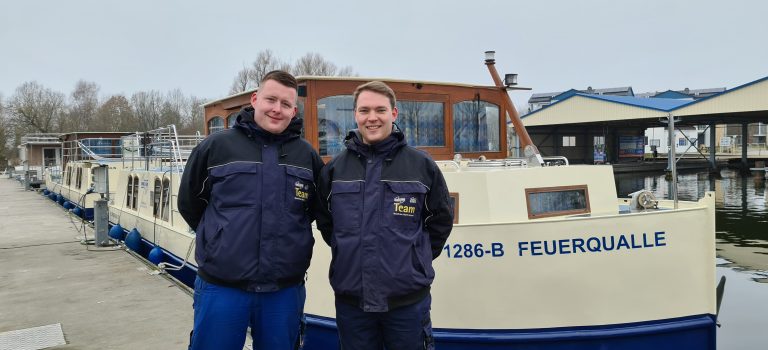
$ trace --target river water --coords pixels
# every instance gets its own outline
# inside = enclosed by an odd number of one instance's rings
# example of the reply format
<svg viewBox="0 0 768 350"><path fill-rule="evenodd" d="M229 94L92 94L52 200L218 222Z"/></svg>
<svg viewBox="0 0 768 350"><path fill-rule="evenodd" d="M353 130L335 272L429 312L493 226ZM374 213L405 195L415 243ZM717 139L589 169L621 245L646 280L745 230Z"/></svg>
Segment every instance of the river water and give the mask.
<svg viewBox="0 0 768 350"><path fill-rule="evenodd" d="M684 173L678 175L678 199L683 200L698 200L706 191L715 190L716 196L717 276L726 276L727 280L719 317L722 327L718 329L717 340L718 349L768 349L768 191L764 174L744 176L733 170L722 170L719 176L711 176L706 173ZM616 179L616 186L619 196L625 196L630 193L643 188L651 190L658 198L668 198L671 186L663 174L617 174Z"/></svg>

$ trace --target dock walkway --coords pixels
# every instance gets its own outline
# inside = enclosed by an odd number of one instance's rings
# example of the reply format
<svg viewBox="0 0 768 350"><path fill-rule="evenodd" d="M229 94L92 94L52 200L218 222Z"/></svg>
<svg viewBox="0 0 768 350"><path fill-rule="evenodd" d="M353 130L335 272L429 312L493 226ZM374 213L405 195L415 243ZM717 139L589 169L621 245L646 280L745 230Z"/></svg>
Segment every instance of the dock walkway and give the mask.
<svg viewBox="0 0 768 350"><path fill-rule="evenodd" d="M45 349L186 349L192 324L192 297L164 276L150 274L150 267L123 250L106 250L80 244L82 237L64 209L36 192L26 191L15 181L3 178L0 181L0 337L30 328L60 324L67 344ZM0 339L0 349L4 340Z"/></svg>

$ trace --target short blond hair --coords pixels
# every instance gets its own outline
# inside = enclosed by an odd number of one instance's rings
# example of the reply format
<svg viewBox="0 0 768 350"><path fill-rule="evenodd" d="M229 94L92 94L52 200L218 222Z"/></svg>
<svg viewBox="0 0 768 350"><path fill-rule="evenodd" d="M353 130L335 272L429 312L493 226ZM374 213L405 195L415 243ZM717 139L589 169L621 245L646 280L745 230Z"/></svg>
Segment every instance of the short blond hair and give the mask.
<svg viewBox="0 0 768 350"><path fill-rule="evenodd" d="M396 103L396 99L394 91L386 84L380 81L372 81L358 86L354 92L354 101L353 108L356 109L357 101L360 94L364 91L369 91L383 95L387 97L390 101L391 107L395 108Z"/></svg>

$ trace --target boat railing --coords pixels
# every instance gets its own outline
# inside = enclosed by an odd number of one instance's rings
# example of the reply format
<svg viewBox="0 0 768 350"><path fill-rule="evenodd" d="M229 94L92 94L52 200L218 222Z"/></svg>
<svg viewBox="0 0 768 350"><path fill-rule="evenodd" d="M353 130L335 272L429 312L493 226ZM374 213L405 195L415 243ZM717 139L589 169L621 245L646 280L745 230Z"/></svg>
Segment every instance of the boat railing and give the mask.
<svg viewBox="0 0 768 350"><path fill-rule="evenodd" d="M118 138L82 138L84 139L69 140L62 143L62 153L63 163L65 164L71 161L99 161L111 159L119 159L121 156L121 140Z"/></svg>
<svg viewBox="0 0 768 350"><path fill-rule="evenodd" d="M136 167L138 162L148 169L151 165L153 169L162 171L166 170L170 170L178 172L183 172L184 165L192 150L203 138L199 135L178 135L175 125L170 125L160 128L123 137L123 157L124 161L130 161L132 167Z"/></svg>
<svg viewBox="0 0 768 350"><path fill-rule="evenodd" d="M484 168L523 168L528 167L528 163L527 159L521 158L509 158L503 159L487 160L483 157L468 161L458 160L436 161L443 169L449 169L452 167L460 171L463 167L479 169ZM566 157L558 156L554 156L552 157L543 157L543 166L568 166L569 162Z"/></svg>

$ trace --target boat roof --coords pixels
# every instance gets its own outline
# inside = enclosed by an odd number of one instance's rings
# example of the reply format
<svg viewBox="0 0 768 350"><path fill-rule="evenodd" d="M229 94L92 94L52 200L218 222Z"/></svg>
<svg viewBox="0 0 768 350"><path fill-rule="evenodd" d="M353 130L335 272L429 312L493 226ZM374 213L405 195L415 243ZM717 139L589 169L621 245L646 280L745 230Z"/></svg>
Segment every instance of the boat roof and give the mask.
<svg viewBox="0 0 768 350"><path fill-rule="evenodd" d="M479 85L462 83L429 81L421 80L411 80L390 78L372 77L350 77L346 76L342 77L338 76L296 76L297 81L302 82L311 80L320 81L379 81L393 83L416 83L432 85L455 86L459 87L478 88L496 89L498 87L486 85ZM259 89L258 88L254 88L241 92L237 93L211 101L200 106L202 107L206 107L232 98L251 94Z"/></svg>

